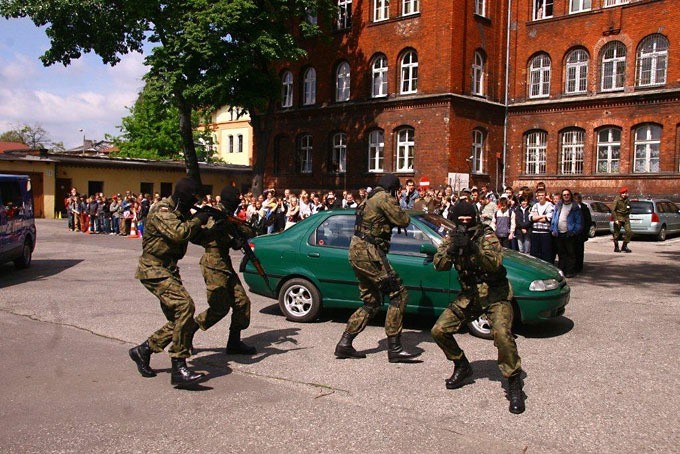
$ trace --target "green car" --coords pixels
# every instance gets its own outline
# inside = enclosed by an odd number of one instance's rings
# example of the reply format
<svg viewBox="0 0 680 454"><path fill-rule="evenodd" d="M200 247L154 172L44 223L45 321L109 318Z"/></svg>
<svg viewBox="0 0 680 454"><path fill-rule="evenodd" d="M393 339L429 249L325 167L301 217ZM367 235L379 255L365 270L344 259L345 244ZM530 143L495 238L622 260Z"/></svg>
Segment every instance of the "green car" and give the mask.
<svg viewBox="0 0 680 454"><path fill-rule="evenodd" d="M348 261L348 249L353 233L355 219L354 210L334 210L317 213L281 233L252 238L250 245L265 270L267 281L259 275L251 261L244 257L240 269L251 292L277 299L281 310L290 321L309 322L316 319L323 308L358 308L363 304L360 299L356 277ZM456 269L445 272L436 271L432 263L434 254L447 230L455 229L454 224L439 215L410 211L411 222L407 228L393 231L391 247L388 259L407 287L409 298L406 312L438 316L461 291ZM522 322L539 322L562 315L569 300L570 289L560 271L556 267L534 258L506 249L504 261L513 290L516 319ZM481 318L468 325L470 332L478 337L491 338L490 326Z"/></svg>

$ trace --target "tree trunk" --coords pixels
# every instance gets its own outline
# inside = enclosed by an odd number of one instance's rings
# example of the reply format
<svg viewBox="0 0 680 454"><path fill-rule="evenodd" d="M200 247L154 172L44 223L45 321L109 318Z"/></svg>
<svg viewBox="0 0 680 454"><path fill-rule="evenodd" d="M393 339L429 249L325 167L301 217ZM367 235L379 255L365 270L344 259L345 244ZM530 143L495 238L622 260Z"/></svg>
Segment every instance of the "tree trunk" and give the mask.
<svg viewBox="0 0 680 454"><path fill-rule="evenodd" d="M185 99L180 92L175 94L179 111L179 120L180 132L182 140L182 145L186 166L188 176L202 185L199 166L193 136L193 132L191 120L192 109L191 106Z"/></svg>
<svg viewBox="0 0 680 454"><path fill-rule="evenodd" d="M273 128L275 109L274 111L275 102L269 102L266 112L255 114L251 114L251 124L254 136L256 149L256 157L253 169L253 174L251 187L250 191L257 195L261 194L263 190L263 183L266 160L271 139L271 132Z"/></svg>

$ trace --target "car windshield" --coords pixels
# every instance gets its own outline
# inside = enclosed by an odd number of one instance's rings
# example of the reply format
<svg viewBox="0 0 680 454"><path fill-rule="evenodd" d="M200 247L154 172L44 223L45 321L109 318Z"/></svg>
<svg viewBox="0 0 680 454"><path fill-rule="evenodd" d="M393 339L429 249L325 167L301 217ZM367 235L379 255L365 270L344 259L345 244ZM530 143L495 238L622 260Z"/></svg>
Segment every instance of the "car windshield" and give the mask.
<svg viewBox="0 0 680 454"><path fill-rule="evenodd" d="M653 207L653 202L649 202L631 201L631 214L651 214L654 212Z"/></svg>
<svg viewBox="0 0 680 454"><path fill-rule="evenodd" d="M418 219L429 227L433 231L438 234L442 238L446 236L447 232L456 230L455 224L447 219L439 215L430 214L417 215Z"/></svg>

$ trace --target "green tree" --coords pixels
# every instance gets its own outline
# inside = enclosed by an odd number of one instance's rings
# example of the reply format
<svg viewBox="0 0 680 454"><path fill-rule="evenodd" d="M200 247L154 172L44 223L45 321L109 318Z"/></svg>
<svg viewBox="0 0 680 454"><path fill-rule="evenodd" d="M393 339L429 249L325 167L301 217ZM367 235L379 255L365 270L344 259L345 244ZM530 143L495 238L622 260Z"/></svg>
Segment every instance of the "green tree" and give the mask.
<svg viewBox="0 0 680 454"><path fill-rule="evenodd" d="M40 124L28 125L24 124L15 126L10 130L0 134L0 141L23 143L32 149L49 148L47 145L52 143L46 130ZM61 143L53 144L54 148L64 147Z"/></svg>
<svg viewBox="0 0 680 454"><path fill-rule="evenodd" d="M328 12L334 3L330 0L88 0L0 0L0 14L8 18L28 17L38 26L47 26L46 31L51 47L40 57L45 66L57 63L67 65L83 53L94 52L107 64L115 65L123 54L142 51L146 42L154 46L144 62L150 67L146 80L161 88L167 99L178 111L179 128L188 174L201 182L191 122L193 111L209 112L223 105L241 106L252 113L271 111L274 102L278 97L278 79L273 69L276 62L283 60L296 60L305 54L298 44L299 39L320 33L319 27L300 20L310 12ZM252 126L261 133L264 126L256 119ZM266 151L266 143L258 146L258 152Z"/></svg>

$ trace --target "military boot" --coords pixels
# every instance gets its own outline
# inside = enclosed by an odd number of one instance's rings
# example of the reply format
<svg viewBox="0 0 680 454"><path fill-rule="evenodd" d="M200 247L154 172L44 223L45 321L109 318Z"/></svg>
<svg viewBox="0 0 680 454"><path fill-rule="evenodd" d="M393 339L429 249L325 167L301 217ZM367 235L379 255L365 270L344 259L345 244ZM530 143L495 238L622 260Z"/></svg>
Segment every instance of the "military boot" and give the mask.
<svg viewBox="0 0 680 454"><path fill-rule="evenodd" d="M185 358L172 358L171 385L181 387L194 384L204 377L204 374L194 372L188 368Z"/></svg>
<svg viewBox="0 0 680 454"><path fill-rule="evenodd" d="M414 358L420 355L420 353L410 353L404 350L403 346L401 345L400 335L394 336L387 336L388 350L388 360L390 363L409 362L413 362Z"/></svg>
<svg viewBox="0 0 680 454"><path fill-rule="evenodd" d="M616 253L618 253L622 251L620 250L618 241L614 241L615 246L614 251Z"/></svg>
<svg viewBox="0 0 680 454"><path fill-rule="evenodd" d="M466 379L472 376L473 372L470 364L465 355L464 355L459 359L454 361L454 371L451 377L445 381L446 389L456 389L462 387L465 383Z"/></svg>
<svg viewBox="0 0 680 454"><path fill-rule="evenodd" d="M625 253L631 253L632 251L627 246L628 243L624 242L622 246L621 251Z"/></svg>
<svg viewBox="0 0 680 454"><path fill-rule="evenodd" d="M525 406L523 392L522 390L523 388L521 376L521 371L509 377L508 387L509 391L509 401L510 399L509 411L514 414L522 414L525 410Z"/></svg>
<svg viewBox="0 0 680 454"><path fill-rule="evenodd" d="M129 354L130 358L136 363L139 373L144 377L154 377L157 375L154 370L150 366L150 360L152 352L149 345L148 340L143 343L137 346L130 349Z"/></svg>
<svg viewBox="0 0 680 454"><path fill-rule="evenodd" d="M253 355L257 353L256 348L246 344L240 340L240 336L241 330L230 330L228 341L225 350L227 354L232 354Z"/></svg>
<svg viewBox="0 0 680 454"><path fill-rule="evenodd" d="M335 355L338 359L355 358L366 358L366 355L355 350L352 343L357 334L351 334L345 331L342 336L335 349Z"/></svg>

